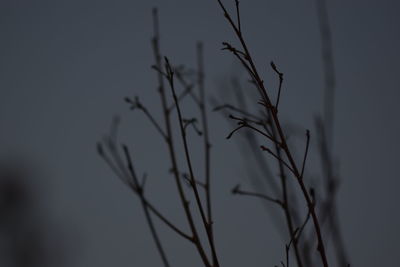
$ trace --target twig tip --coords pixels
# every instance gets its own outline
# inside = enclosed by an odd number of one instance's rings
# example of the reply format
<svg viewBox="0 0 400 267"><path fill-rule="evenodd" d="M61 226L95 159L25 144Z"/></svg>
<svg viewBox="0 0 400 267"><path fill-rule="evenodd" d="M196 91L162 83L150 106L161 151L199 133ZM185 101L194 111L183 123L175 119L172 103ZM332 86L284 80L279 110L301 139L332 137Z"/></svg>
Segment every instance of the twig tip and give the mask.
<svg viewBox="0 0 400 267"><path fill-rule="evenodd" d="M231 191L233 195L234 194L237 194L238 193L240 188L240 184L238 184L234 186Z"/></svg>

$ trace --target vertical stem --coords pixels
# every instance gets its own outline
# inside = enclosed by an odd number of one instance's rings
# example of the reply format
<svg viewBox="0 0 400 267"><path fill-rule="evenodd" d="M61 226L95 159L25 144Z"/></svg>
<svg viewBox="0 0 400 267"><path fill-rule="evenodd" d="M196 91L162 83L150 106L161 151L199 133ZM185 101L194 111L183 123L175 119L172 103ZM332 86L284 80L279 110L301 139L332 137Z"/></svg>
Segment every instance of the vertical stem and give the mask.
<svg viewBox="0 0 400 267"><path fill-rule="evenodd" d="M180 174L178 167L174 146L173 141L173 136L172 132L170 114L168 108L165 92L163 75L159 71L158 75L159 89L166 128L167 139L167 143L174 175L176 184L181 202L193 236L193 241L201 258L206 267L211 267L207 256L201 244L193 218L191 212L189 208L189 203L186 197L181 183ZM159 27L157 9L153 9L154 30L153 45L154 52L156 63L157 69L162 70L161 55L159 47Z"/></svg>
<svg viewBox="0 0 400 267"><path fill-rule="evenodd" d="M327 141L328 149L331 150L333 143L334 116L335 90L336 81L335 80L335 72L333 56L332 41L331 32L326 4L326 0L316 0L317 9L318 21L321 39L321 48L323 63L323 73L325 82L324 101L324 125L326 129L326 137Z"/></svg>
<svg viewBox="0 0 400 267"><path fill-rule="evenodd" d="M145 201L142 197L141 198L140 196L142 205L145 215L147 221L152 235L155 242L160 255L162 259L163 263L165 267L169 267L170 265L168 261L167 257L163 248L160 240L156 231L153 220L152 219Z"/></svg>
<svg viewBox="0 0 400 267"><path fill-rule="evenodd" d="M197 186L190 155L188 141L187 143L186 132L183 123L183 118L178 99L177 95L175 90L173 73L172 68L167 59L166 60L167 74L174 101L175 103L178 116L179 123L181 135L184 147L186 161L190 176L191 182L191 186L193 190L195 197L196 203L200 213L203 224L207 234L208 241L210 245L211 250L213 257L213 266L218 267L219 265L218 260L213 240L211 234L210 228L210 224L208 223L200 197Z"/></svg>
<svg viewBox="0 0 400 267"><path fill-rule="evenodd" d="M303 265L301 255L299 250L298 243L296 238L294 238L295 232L294 226L293 225L292 216L290 212L290 209L291 205L289 204L288 197L288 191L286 178L285 169L281 161L278 161L279 167L280 176L281 180L283 203L283 207L287 223L289 233L290 237L293 241L292 241L298 267L303 267ZM281 148L275 142L275 149L278 156L278 157L282 158L281 152ZM275 138L277 137L276 130L274 126L275 125L271 125L272 136Z"/></svg>
<svg viewBox="0 0 400 267"><path fill-rule="evenodd" d="M203 140L205 155L204 154L205 174L205 182L206 198L207 220L207 231L209 235L212 254L213 254L213 261L215 266L219 265L216 253L214 237L213 230L212 209L211 200L210 165L210 152L211 146L209 138L208 122L207 118L206 103L205 99L204 78L204 67L203 44L198 42L197 49L198 73L198 82L200 94L200 107L202 120L203 130Z"/></svg>
<svg viewBox="0 0 400 267"><path fill-rule="evenodd" d="M204 153L205 175L206 198L207 204L207 210L208 222L212 225L212 209L211 205L210 182L210 151L211 145L209 139L208 123L207 119L205 99L204 78L203 52L203 44L198 42L197 48L198 70L198 82L200 94L200 106L201 114L203 129L203 140L205 155Z"/></svg>
<svg viewBox="0 0 400 267"><path fill-rule="evenodd" d="M148 224L153 238L162 260L165 267L170 267L166 254L161 243L161 241L158 235L152 218L149 211L149 208L145 199L143 189L139 183L136 173L134 169L130 154L126 146L123 147L127 159L130 176L132 176L134 188L135 188L141 201L142 207Z"/></svg>
<svg viewBox="0 0 400 267"><path fill-rule="evenodd" d="M332 157L333 153L333 149L335 98L336 77L333 52L332 35L329 21L328 10L326 4L326 0L316 0L317 14L321 40L321 47L323 66L323 72L325 81L324 100L324 112L323 121L320 127L321 131L320 136L321 140L320 145L320 151L322 160L325 167L325 175L327 180L327 199L323 209L326 215L329 216L329 223L332 231L336 256L341 266L348 264L348 259L342 236L340 229L340 223L337 217L336 196L336 191L337 181L334 176L333 171L333 162ZM322 215L322 225L324 220Z"/></svg>

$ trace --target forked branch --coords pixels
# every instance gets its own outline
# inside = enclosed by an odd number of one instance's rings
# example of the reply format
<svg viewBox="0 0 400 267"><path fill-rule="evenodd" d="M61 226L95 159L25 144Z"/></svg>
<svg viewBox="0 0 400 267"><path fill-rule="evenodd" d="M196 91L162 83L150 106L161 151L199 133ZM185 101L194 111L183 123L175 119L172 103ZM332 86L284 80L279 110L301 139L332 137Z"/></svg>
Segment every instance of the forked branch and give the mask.
<svg viewBox="0 0 400 267"><path fill-rule="evenodd" d="M277 135L279 136L281 145L287 159L288 163L282 160L282 157L277 156L268 148L265 149L279 161L286 164L284 165L289 168L295 177L297 181L306 202L313 221L315 232L318 242L317 248L324 267L328 267L328 262L319 221L318 217L316 213L314 204L305 184L298 166L295 161L291 151L286 141L285 135L278 117L277 110L273 105L265 87L264 82L259 74L249 50L246 42L239 27L235 23L227 10L221 0L217 0L217 1L224 13L224 15L234 31L242 47L244 59L240 53L239 55L239 50L231 46L227 46L227 49L234 53L239 59L245 67L251 74L262 99L261 103L266 108L266 112L271 115L273 124L277 131Z"/></svg>

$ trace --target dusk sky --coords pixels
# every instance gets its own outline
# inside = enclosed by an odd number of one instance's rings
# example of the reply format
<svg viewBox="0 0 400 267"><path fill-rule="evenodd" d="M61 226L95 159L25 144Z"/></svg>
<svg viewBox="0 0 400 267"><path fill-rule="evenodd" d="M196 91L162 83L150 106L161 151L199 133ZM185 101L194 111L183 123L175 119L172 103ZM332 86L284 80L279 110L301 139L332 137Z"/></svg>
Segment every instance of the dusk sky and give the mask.
<svg viewBox="0 0 400 267"><path fill-rule="evenodd" d="M221 50L223 40L238 44L216 0L199 1L191 0L114 0L68 0L1 0L0 5L0 162L24 162L35 169L34 180L28 182L37 186L45 216L60 233L67 251L67 267L162 266L137 197L117 179L96 153L96 144L109 130L114 115L121 116L120 140L132 147L138 173L148 173L147 190L156 204L182 228L186 227L181 208L177 208L174 185L168 171L170 167L166 147L143 114L130 111L123 97L138 95L158 120L162 118L157 90L157 74L150 67L154 64L151 44L152 28L151 9L156 6L160 12L161 50L173 63L194 67L196 63L195 50L198 40L204 43L207 96L219 97L233 75L245 83L247 76L229 52ZM338 201L343 234L352 266L370 267L381 266L395 266L400 252L399 172L400 130L399 124L400 60L400 3L392 0L327 1L337 82L335 105L334 153L341 179ZM277 87L277 79L268 63L273 60L285 76L279 115L286 122L313 131L314 117L322 112L323 74L320 39L315 1L281 1L241 0L242 29L267 86L271 90ZM250 187L236 138L225 140L232 126L219 114L211 113L212 103L208 102L212 148L212 171L216 242L222 266L275 266L285 257L284 243L259 200L230 195L230 190L237 182ZM203 266L194 248L160 223L160 233L173 266ZM187 104L182 107L187 114L193 113L194 105ZM225 4L234 12L234 1L224 0ZM318 151L314 146L310 153L312 159ZM250 95L254 93L254 88L246 88ZM311 159L310 176L314 165Z"/></svg>

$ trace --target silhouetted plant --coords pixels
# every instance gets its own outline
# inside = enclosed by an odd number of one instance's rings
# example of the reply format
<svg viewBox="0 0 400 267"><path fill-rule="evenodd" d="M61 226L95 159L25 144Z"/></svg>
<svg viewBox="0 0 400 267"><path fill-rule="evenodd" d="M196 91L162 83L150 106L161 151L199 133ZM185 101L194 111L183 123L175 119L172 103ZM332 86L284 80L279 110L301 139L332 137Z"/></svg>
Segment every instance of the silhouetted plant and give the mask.
<svg viewBox="0 0 400 267"><path fill-rule="evenodd" d="M157 72L158 84L158 91L160 96L163 115L164 125L159 124L149 111L140 101L138 97L125 99L132 109L136 109L142 111L156 129L167 146L171 165L171 172L174 177L180 200L190 229L190 233L185 233L169 220L153 205L145 194L145 180L140 181L136 173L129 150L125 144L121 146L125 159L121 156L117 141L116 131L118 122L114 122L110 135L105 138L102 144L98 143L98 152L119 178L140 198L145 214L146 219L163 262L164 266L171 266L165 253L152 219L152 215L157 217L175 232L194 245L205 266L219 266L217 254L214 241L211 198L210 159L210 150L211 146L209 138L205 97L202 46L200 42L197 47L198 59L197 81L198 95L193 92L194 85L187 82L183 68L172 66L167 58L161 55L159 43L159 26L157 10L153 9L154 36L152 40L155 63L152 68ZM203 136L204 152L204 168L205 176L204 181L199 179L192 166L191 152L188 143L186 131L191 124L197 133ZM180 104L187 96L191 96L198 107L201 124L201 132L196 126L197 118L185 119ZM189 206L188 198L183 186L183 182L187 182L194 195L197 209L200 214L202 226L206 235L207 245L203 244L200 230L194 219L193 212ZM188 175L182 171L183 167L178 164L178 149L174 138L179 138L183 144L186 167L189 172ZM172 120L177 120L179 125L179 137L174 136ZM184 90L178 94L176 88L176 82L180 83ZM200 189L204 191L205 203L202 202ZM211 258L205 253L208 248L211 252ZM172 104L168 96L172 95Z"/></svg>
<svg viewBox="0 0 400 267"><path fill-rule="evenodd" d="M216 104L215 111L222 110L224 115L240 125L228 137L238 130L245 128L251 130L244 133L247 145L251 149L252 158L243 158L250 166L253 162L257 164L263 176L274 195L271 196L264 192L256 178L252 177L251 181L257 191L242 190L237 184L231 192L235 194L251 196L277 204L283 209L288 229L290 240L286 246L286 267L290 259L288 253L291 245L294 249L298 266L314 266L312 249L316 237L320 246L316 246L320 252L323 265L327 265L326 253L323 252L318 233L319 230L324 237L332 234L334 249L336 253L336 259L339 266L347 266L349 263L339 225L336 204L336 195L339 181L334 166L332 151L335 77L330 30L327 15L325 0L316 0L321 37L325 81L324 100L324 117L317 116L315 120L322 170L321 179L323 186L319 188L317 196L314 188L310 188L310 194L315 206L317 221L314 220L316 234L303 235L303 240L299 243L300 237L310 217L310 208L303 223L300 219L299 214L302 209L301 204L294 196L296 190L287 178L286 169L295 176L300 183L304 174L304 169L310 141L310 131L306 130L306 147L301 169L300 176L297 176L295 168L290 161L291 156L277 141L282 136L277 136L276 127L277 127L278 109L283 81L283 74L272 61L271 68L277 74L279 81L275 105L270 105L271 100L263 101L265 89L263 82L258 75L241 32L240 21L239 2L235 0L236 6L237 23L235 24L232 18L227 12L221 1L219 2L227 19L233 28L242 46L243 52L228 43L223 43L224 49L233 53L243 65L250 75L252 83L260 90L261 103L267 111L257 110L255 114L245 103L246 96L242 92L238 79L233 77L232 84L237 104L228 103ZM273 144L274 150L261 145L261 150L266 151L277 160L279 166L278 170L281 184L277 185L271 170L271 161L265 162L259 152L254 149L260 141L259 136L269 139ZM255 171L249 167L251 177ZM266 132L261 132L256 126L260 127ZM319 206L315 205L318 199ZM213 102L219 102L215 98ZM233 116L230 112L237 114Z"/></svg>
<svg viewBox="0 0 400 267"><path fill-rule="evenodd" d="M243 93L240 89L235 91L239 106L227 103L218 106L213 110L223 110L236 126L227 136L227 140L246 128L245 136L251 147L257 146L253 159L265 173L267 179L272 186L274 195L243 190L239 184L232 189L232 193L240 195L254 196L275 204L283 211L287 227L288 238L285 248L286 258L280 265L289 267L290 252L292 247L298 267L314 266L315 248L323 266L328 267L329 263L325 243L325 234L331 230L340 238L335 206L336 182L334 174L330 138L333 126L333 103L324 103L329 107L325 113L325 119L316 119L322 162L325 172L326 186L321 193L306 183L305 172L311 137L310 130L304 132L304 152L301 159L296 159L292 148L287 141L287 134L278 113L284 75L272 61L270 66L279 79L279 86L277 90L277 98L273 100L259 72L242 31L239 2L235 0L236 11L235 16L228 12L221 0L216 0L239 42L240 47L236 47L227 42L223 42L223 49L233 54L245 69L258 93L258 101L252 104L261 108L255 113L246 107L243 101ZM198 44L197 53L196 83L189 82L184 68L172 65L167 57L163 57L160 50L159 29L157 10L153 9L154 36L152 42L155 61L153 68L157 72L158 87L163 115L163 123L159 123L138 97L124 99L132 109L141 111L153 125L166 145L173 175L179 197L190 231L187 233L179 228L151 203L145 187L146 178L140 179L135 169L133 160L128 145L118 145L117 134L118 120L114 121L110 133L98 146L98 152L113 171L140 199L146 219L164 266L171 266L153 221L154 216L194 246L205 267L216 267L220 266L214 238L212 209L210 168L211 162L210 143L205 96L202 45ZM204 178L201 180L193 168L192 152L188 143L187 130L189 126L193 127L197 134L202 136L204 159ZM326 87L326 94L333 97L334 79L332 58L331 49L324 43L325 54L331 54L325 59ZM199 126L197 118L185 118L180 102L190 96L198 108ZM340 265L348 263L341 239L336 239L335 243ZM188 183L195 200L195 208L189 205L187 193L183 186L183 182ZM273 162L277 164L279 175L279 184L275 181L270 169ZM320 23L324 39L329 25L322 18ZM312 231L304 234L308 221L312 222ZM172 123L175 119L178 123L178 133L174 133ZM200 223L195 222L194 209L200 214ZM304 201L300 201L293 192L299 190ZM265 153L274 160L265 165ZM183 155L185 168L178 161L178 155ZM323 4L318 10L323 18L325 9ZM178 149L177 140L183 143L183 151ZM177 83L184 89L180 92L177 91ZM329 228L323 228L325 222L329 222ZM188 173L182 172L186 168ZM227 111L235 113L230 115Z"/></svg>

